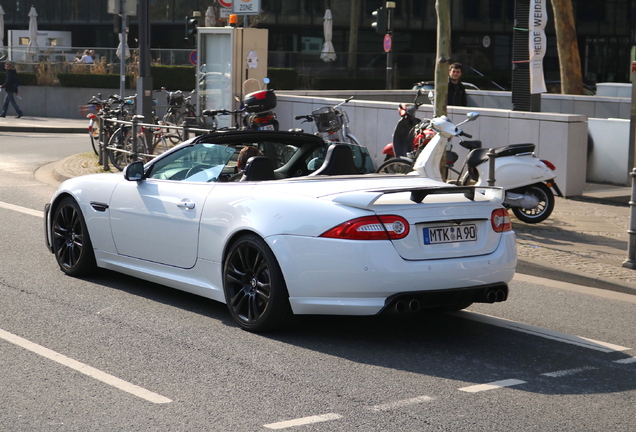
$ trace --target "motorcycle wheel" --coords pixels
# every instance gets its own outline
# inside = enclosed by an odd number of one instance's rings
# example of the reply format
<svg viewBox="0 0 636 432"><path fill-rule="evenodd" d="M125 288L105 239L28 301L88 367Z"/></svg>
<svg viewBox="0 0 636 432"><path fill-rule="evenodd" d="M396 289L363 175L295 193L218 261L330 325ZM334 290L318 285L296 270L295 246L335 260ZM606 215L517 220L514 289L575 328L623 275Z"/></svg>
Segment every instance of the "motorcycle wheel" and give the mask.
<svg viewBox="0 0 636 432"><path fill-rule="evenodd" d="M409 161L405 159L399 158L394 158L386 161L380 165L376 172L386 174L406 174L413 171L413 161Z"/></svg>
<svg viewBox="0 0 636 432"><path fill-rule="evenodd" d="M514 214L520 221L531 224L542 222L549 217L553 210L555 202L554 195L549 187L542 183L538 183L518 190L514 192L531 194L532 195L539 199L539 204L537 207L530 209L525 209L518 207L513 207L512 210Z"/></svg>

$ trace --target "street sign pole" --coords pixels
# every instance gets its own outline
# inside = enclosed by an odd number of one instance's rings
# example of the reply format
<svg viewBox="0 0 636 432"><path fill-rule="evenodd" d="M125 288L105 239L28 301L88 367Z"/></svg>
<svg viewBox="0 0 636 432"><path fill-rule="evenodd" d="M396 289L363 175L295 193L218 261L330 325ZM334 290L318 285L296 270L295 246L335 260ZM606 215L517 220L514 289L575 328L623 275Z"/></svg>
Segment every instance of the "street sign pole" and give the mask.
<svg viewBox="0 0 636 432"><path fill-rule="evenodd" d="M629 157L628 159L631 164L632 170L629 174L629 178L631 178L631 198L629 203L630 207L630 220L628 232L628 254L627 259L621 264L625 268L636 269L636 61L631 62L631 72L632 94L630 117L629 148Z"/></svg>
<svg viewBox="0 0 636 432"><path fill-rule="evenodd" d="M388 90L392 89L393 77L393 65L392 42L392 28L393 12L396 6L396 2L392 1L387 1L385 5L387 10L387 33L384 39L384 48L387 54L386 75L386 89Z"/></svg>

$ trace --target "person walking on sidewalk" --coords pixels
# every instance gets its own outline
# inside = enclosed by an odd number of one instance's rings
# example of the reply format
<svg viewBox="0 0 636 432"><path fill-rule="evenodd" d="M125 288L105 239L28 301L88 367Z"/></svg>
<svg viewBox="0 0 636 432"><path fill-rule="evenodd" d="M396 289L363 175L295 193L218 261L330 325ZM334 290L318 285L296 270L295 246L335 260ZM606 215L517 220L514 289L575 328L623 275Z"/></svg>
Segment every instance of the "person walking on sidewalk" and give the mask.
<svg viewBox="0 0 636 432"><path fill-rule="evenodd" d="M3 67L7 72L7 76L4 82L1 86L7 94L4 99L4 105L2 108L2 113L0 113L0 117L7 117L7 109L9 109L9 102L18 114L16 118L22 117L22 111L16 102L15 97L18 93L18 88L20 85L20 79L18 78L18 74L13 67L12 62L6 62Z"/></svg>
<svg viewBox="0 0 636 432"><path fill-rule="evenodd" d="M14 96L18 94L19 81L16 70L14 68L12 62L5 62L6 77L5 82L0 87L5 90L6 94L2 112L0 113L0 117L5 117L10 103L16 111L18 115L17 114L16 118L20 118L24 115L22 111L17 104Z"/></svg>

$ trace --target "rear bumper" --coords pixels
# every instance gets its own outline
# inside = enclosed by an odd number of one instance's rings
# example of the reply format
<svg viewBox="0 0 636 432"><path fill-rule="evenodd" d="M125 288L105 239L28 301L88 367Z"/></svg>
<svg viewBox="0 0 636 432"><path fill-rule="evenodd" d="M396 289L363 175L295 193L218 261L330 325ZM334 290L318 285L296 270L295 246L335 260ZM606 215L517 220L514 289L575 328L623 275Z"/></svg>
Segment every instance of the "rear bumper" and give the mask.
<svg viewBox="0 0 636 432"><path fill-rule="evenodd" d="M266 238L277 258L285 278L293 311L297 314L369 315L380 313L393 297L409 294L474 289L497 284L506 284L513 278L516 264L516 242L514 232L505 232L498 246L492 253L478 256L416 261L408 261L401 258L389 241L363 242L289 236L278 236Z"/></svg>

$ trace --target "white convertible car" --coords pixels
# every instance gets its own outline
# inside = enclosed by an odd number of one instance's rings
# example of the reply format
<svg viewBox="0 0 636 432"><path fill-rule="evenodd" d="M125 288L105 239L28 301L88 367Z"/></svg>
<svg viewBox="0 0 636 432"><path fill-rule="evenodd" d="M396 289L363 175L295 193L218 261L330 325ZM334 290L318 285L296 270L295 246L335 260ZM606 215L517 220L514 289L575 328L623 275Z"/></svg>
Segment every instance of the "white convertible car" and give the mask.
<svg viewBox="0 0 636 432"><path fill-rule="evenodd" d="M318 136L289 132L243 132L235 131L201 136L184 143L148 163L134 162L121 173L82 176L63 182L46 208L46 241L62 271L72 276L88 275L99 266L226 303L233 318L244 329L257 332L280 328L295 314L372 315L387 311L411 313L421 310L459 310L475 302L505 301L516 264L515 237L507 211L502 207L502 191L497 188L457 187L414 176L373 174L358 174L369 166L368 153L344 144L327 145ZM243 173L237 170L238 153L245 146L257 147L262 155L250 158Z"/></svg>

